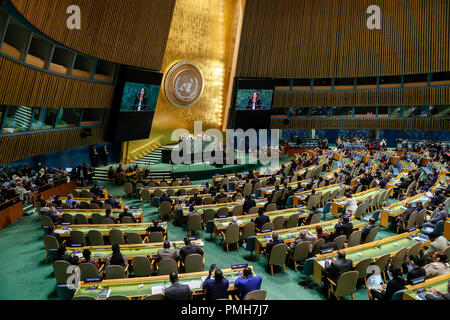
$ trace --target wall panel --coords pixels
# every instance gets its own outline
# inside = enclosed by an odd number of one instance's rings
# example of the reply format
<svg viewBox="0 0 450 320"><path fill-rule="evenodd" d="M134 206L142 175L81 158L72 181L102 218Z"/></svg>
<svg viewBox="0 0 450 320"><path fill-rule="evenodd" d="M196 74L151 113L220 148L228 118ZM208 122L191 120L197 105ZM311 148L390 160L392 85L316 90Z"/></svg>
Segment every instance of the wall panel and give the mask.
<svg viewBox="0 0 450 320"><path fill-rule="evenodd" d="M446 71L450 70L450 1L446 0L341 0L337 1L325 0L248 0L246 4L236 76L247 77L300 78L319 78L392 75ZM369 5L378 5L382 12L382 30L369 30L366 25L367 17L366 11Z"/></svg>
<svg viewBox="0 0 450 320"><path fill-rule="evenodd" d="M175 0L58 0L12 0L12 3L24 18L46 35L58 42L73 49L108 61L156 70L160 70L162 63L175 3ZM81 30L69 30L66 26L68 15L65 10L71 5L78 5L81 10Z"/></svg>
<svg viewBox="0 0 450 320"><path fill-rule="evenodd" d="M83 138L80 136L84 129L72 129L49 132L17 134L17 135L4 136L0 137L0 163L8 163L38 155L76 147L85 145L89 145L101 143L103 140L103 128L92 128L92 136Z"/></svg>
<svg viewBox="0 0 450 320"><path fill-rule="evenodd" d="M345 91L323 92L297 92L275 91L274 94L273 107L280 107L305 106L383 106L406 106L429 105L444 105L450 103L450 87L436 87L434 88L423 88L399 90L384 90L362 91Z"/></svg>
<svg viewBox="0 0 450 320"><path fill-rule="evenodd" d="M44 72L11 60L4 56L0 56L0 104L21 105L32 107L55 107L78 108L110 108L112 96L113 96L114 86L105 84L73 79Z"/></svg>

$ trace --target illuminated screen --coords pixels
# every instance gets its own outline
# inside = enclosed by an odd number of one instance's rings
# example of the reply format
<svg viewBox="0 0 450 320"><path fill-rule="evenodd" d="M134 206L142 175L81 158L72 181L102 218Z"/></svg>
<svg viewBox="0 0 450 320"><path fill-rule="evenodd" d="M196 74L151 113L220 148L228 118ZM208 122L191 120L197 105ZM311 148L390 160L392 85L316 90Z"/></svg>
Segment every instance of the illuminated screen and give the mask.
<svg viewBox="0 0 450 320"><path fill-rule="evenodd" d="M158 97L160 89L160 85L138 83L132 82L126 82L124 88L120 108L120 112L145 111L155 111Z"/></svg>
<svg viewBox="0 0 450 320"><path fill-rule="evenodd" d="M273 90L265 89L240 89L237 91L236 104L236 110L270 110L271 108L273 96Z"/></svg>

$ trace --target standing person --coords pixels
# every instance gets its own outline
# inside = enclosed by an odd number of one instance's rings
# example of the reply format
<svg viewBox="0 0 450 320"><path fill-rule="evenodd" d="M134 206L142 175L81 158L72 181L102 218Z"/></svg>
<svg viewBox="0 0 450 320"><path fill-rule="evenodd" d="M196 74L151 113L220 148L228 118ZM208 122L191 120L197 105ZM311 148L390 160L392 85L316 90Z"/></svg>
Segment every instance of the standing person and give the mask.
<svg viewBox="0 0 450 320"><path fill-rule="evenodd" d="M345 193L346 198L347 198L344 202L345 214L348 215L354 215L355 212L357 208L357 204L356 200L353 196L350 190Z"/></svg>
<svg viewBox="0 0 450 320"><path fill-rule="evenodd" d="M104 145L103 150L103 162L104 166L107 166L108 162L108 156L109 154L107 145Z"/></svg>
<svg viewBox="0 0 450 320"><path fill-rule="evenodd" d="M99 155L95 145L92 147L91 158L92 156L91 161L92 168L93 167L97 167L98 159L98 157Z"/></svg>

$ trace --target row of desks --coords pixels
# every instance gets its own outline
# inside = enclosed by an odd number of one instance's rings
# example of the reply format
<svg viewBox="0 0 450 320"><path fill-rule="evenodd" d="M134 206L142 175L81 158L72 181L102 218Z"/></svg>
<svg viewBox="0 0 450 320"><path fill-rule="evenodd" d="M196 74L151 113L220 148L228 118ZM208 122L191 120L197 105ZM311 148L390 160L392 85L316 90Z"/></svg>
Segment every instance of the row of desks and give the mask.
<svg viewBox="0 0 450 320"><path fill-rule="evenodd" d="M142 236L145 236L149 233L145 230L153 225L153 223L138 223L134 224L105 224L97 225L93 224L85 225L60 225L55 228L55 233L57 233L63 238L70 238L70 231L82 231L87 237L89 231L94 230L101 232L104 237L109 236L109 232L114 229L122 231L124 233L136 233ZM161 226L165 231L163 232L166 236L168 227L167 222L159 222L158 226Z"/></svg>
<svg viewBox="0 0 450 320"><path fill-rule="evenodd" d="M121 253L125 255L130 262L134 257L139 256L147 256L153 259L157 259L157 251L163 249L163 242L159 242L157 243L131 244L126 244L120 245L120 249ZM106 246L95 246L73 247L67 247L66 250L67 254L71 255L75 255L82 259L83 259L82 252L85 249L89 249L92 255L92 259L99 261L105 259L108 255L112 254L112 249L110 244ZM204 247L204 243L202 239L198 239L196 240L191 240L191 244L192 243L202 248ZM184 241L171 241L170 243L172 248L174 243L177 245L177 249L181 249L184 245Z"/></svg>
<svg viewBox="0 0 450 320"><path fill-rule="evenodd" d="M111 295L122 295L126 296L130 299L141 299L147 296L163 293L163 290L171 285L168 275L158 276L120 279L114 279L104 280L100 282L82 282L79 289L75 293L74 297L83 296L89 296L102 301ZM204 295L203 284L208 275L208 271L202 271L193 273L179 274L179 283L188 285L195 296ZM238 269L222 269L223 275L229 282L228 292L232 292L236 290L234 284L237 278L241 276L243 268Z"/></svg>
<svg viewBox="0 0 450 320"><path fill-rule="evenodd" d="M430 242L424 239L417 238L420 230L414 230L414 231L397 235L395 236L348 248L343 249L346 253L346 259L349 259L353 261L354 268L359 261L370 258L374 260L384 255L388 254L393 255L401 249L411 247L420 241L424 247L426 245ZM325 268L325 261L336 255L336 250L335 252L319 255L317 255L314 261L314 273L313 278L314 282L321 286L322 282L322 274Z"/></svg>
<svg viewBox="0 0 450 320"><path fill-rule="evenodd" d="M335 225L340 221L337 219L334 220L331 220L314 224L292 228L287 229L277 230L278 234L278 238L283 240L287 244L294 242L296 238L302 230L306 230L312 233L312 234L316 234L316 227L321 226L324 233L334 232ZM258 233L255 242L255 255L259 260L260 256L261 250L263 250L271 239L271 231L266 233ZM358 220L352 219L350 220L353 224L353 229L355 230L360 228L366 225Z"/></svg>
<svg viewBox="0 0 450 320"><path fill-rule="evenodd" d="M370 198L372 199L373 197L382 193L386 191L386 190L379 187L376 187L353 195L358 205L364 201L365 199ZM339 212L344 208L344 203L347 198L346 197L342 197L339 199L337 199L332 202L332 216L337 217Z"/></svg>
<svg viewBox="0 0 450 320"><path fill-rule="evenodd" d="M450 281L450 273L448 273L443 275L431 278L422 283L415 285L406 285L406 291L403 292L403 300L426 300L425 295L429 294L432 288L441 292L442 293L447 293L448 282Z"/></svg>
<svg viewBox="0 0 450 320"><path fill-rule="evenodd" d="M87 219L91 219L93 214L95 213L99 214L103 216L105 215L105 209L58 209L57 212L59 217L62 217L63 214L69 214L75 217L78 214L84 215ZM143 209L141 208L130 208L129 212L137 219L141 221L143 221ZM119 209L118 209L114 209L110 212L112 216L118 219L120 214L124 211Z"/></svg>
<svg viewBox="0 0 450 320"><path fill-rule="evenodd" d="M426 204L429 200L425 193L421 193L390 205L382 208L380 215L380 225L384 227L388 227L390 218L394 218L402 215L406 208L404 207L407 202L411 202L414 206L417 201L422 201L423 206L426 207Z"/></svg>

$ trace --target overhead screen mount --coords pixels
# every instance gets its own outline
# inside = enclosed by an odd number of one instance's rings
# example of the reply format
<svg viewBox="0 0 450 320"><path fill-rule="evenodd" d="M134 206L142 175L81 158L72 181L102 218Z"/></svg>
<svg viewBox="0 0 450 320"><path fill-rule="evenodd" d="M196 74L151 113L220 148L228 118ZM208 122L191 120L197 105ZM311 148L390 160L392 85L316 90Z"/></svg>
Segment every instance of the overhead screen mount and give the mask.
<svg viewBox="0 0 450 320"><path fill-rule="evenodd" d="M270 129L270 119L275 83L273 79L259 79L237 78L235 83L234 102L234 112L235 116L234 129Z"/></svg>
<svg viewBox="0 0 450 320"><path fill-rule="evenodd" d="M108 128L108 140L115 143L134 140L145 139L149 137L163 76L160 72L121 65L119 72L114 94L113 104L111 110L111 117Z"/></svg>

